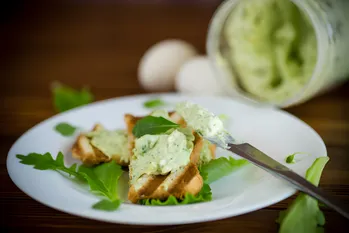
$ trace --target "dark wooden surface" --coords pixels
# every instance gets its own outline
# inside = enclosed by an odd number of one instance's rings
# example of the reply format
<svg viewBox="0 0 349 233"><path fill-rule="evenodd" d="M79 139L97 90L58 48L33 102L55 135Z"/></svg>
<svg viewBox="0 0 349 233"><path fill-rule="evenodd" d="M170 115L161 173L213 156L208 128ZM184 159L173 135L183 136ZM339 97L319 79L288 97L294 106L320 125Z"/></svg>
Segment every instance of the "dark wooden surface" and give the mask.
<svg viewBox="0 0 349 233"><path fill-rule="evenodd" d="M112 232L235 232L277 232L277 226L274 222L280 210L285 209L293 197L264 209L233 218L212 222L179 226L157 227L128 226L104 223L69 215L49 208L38 203L19 190L11 181L6 171L6 156L10 147L20 135L33 126L55 114L52 107L52 101L49 88L52 81L58 80L74 87L89 85L98 100L144 92L137 82L137 67L140 57L147 48L156 42L168 38L181 38L194 44L201 53L205 53L205 41L207 26L216 5L187 6L181 5L110 5L106 4L94 5L45 5L41 3L15 6L8 9L2 16L0 43L1 59L0 75L2 83L0 94L1 105L0 118L0 165L1 189L0 193L1 229L7 232L23 232L27 230L38 232L93 232L98 230ZM349 84L299 106L287 110L303 120L315 129L325 141L331 159L324 172L320 184L322 188L349 203L349 103L348 98ZM326 232L349 232L349 222L330 210L324 209L327 221Z"/></svg>

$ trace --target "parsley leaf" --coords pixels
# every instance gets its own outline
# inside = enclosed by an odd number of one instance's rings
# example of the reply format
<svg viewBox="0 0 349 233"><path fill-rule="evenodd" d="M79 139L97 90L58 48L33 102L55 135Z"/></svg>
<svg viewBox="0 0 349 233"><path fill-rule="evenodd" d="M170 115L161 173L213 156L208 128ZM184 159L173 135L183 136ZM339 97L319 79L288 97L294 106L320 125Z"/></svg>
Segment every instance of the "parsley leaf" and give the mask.
<svg viewBox="0 0 349 233"><path fill-rule="evenodd" d="M304 193L300 193L297 197L291 204L286 211L281 211L277 220L280 225L279 233L291 233L295 232L300 233L319 233L324 231L322 227L325 223L325 218L323 213L320 209L317 200L308 195ZM318 157L314 162L311 167L307 170L306 177L307 180L317 186L318 186L322 172L325 166L329 160L329 157Z"/></svg>
<svg viewBox="0 0 349 233"><path fill-rule="evenodd" d="M137 121L137 122L134 127L132 132L134 136L138 138L142 136L147 134L151 134L151 135L164 133L170 129L179 127L179 125L162 117L147 116Z"/></svg>
<svg viewBox="0 0 349 233"><path fill-rule="evenodd" d="M61 171L66 173L70 175L85 181L89 184L90 190L93 193L107 197L111 202L116 202L118 197L117 192L117 184L119 179L123 172L122 167L113 161L106 163L93 167L87 167L83 165L78 167L75 163L70 167L65 167L64 162L63 154L59 152L56 159L53 159L50 153L41 154L35 153L31 153L25 156L20 154L16 156L20 161L20 163L28 165L33 165L35 169L42 170L50 170Z"/></svg>
<svg viewBox="0 0 349 233"><path fill-rule="evenodd" d="M166 104L163 100L159 99L151 99L153 100L149 100L145 102L144 102L143 106L147 108L153 108L163 106Z"/></svg>
<svg viewBox="0 0 349 233"><path fill-rule="evenodd" d="M94 204L92 207L94 209L106 211L113 211L118 209L121 204L121 201L118 199L112 201L104 199Z"/></svg>
<svg viewBox="0 0 349 233"><path fill-rule="evenodd" d="M75 164L68 168L64 166L64 157L63 155L60 151L55 159L53 159L50 153L41 154L35 153L31 153L26 156L19 154L15 156L19 159L20 159L20 163L28 165L33 165L35 169L40 170L50 170L61 171L78 178L83 178L80 174L76 172L76 164Z"/></svg>
<svg viewBox="0 0 349 233"><path fill-rule="evenodd" d="M52 91L53 93L54 104L56 111L61 112L63 112L74 108L77 107L88 104L92 102L94 98L92 94L85 88L79 91L67 86L59 85L61 84L56 84Z"/></svg>
<svg viewBox="0 0 349 233"><path fill-rule="evenodd" d="M201 175L206 183L209 184L225 176L227 176L238 169L250 163L246 160L242 159L235 159L231 157L228 158L224 157L219 157L221 158L214 159L209 162L206 164L201 166L199 170L200 170Z"/></svg>
<svg viewBox="0 0 349 233"><path fill-rule="evenodd" d="M171 195L168 199L164 200L164 201L156 199L145 199L140 201L140 204L145 205L156 206L177 205L182 205L211 201L212 199L212 194L210 186L208 184L204 184L200 192L195 196L189 193L186 194L182 200L178 200L178 199Z"/></svg>
<svg viewBox="0 0 349 233"><path fill-rule="evenodd" d="M63 136L72 136L75 132L77 128L77 127L71 125L67 123L63 122L64 123L60 123L55 126L55 130Z"/></svg>

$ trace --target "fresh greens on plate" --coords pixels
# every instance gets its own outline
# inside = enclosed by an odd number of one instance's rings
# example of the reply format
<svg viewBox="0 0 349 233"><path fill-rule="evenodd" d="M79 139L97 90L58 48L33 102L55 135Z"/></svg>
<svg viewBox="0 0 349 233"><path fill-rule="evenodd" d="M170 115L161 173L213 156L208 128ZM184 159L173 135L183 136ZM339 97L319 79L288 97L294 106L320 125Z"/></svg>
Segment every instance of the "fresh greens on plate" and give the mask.
<svg viewBox="0 0 349 233"><path fill-rule="evenodd" d="M110 211L118 208L123 201L130 201L136 204L147 205L181 205L211 201L212 195L210 184L219 179L248 164L246 160L230 158L215 158L216 146L203 138L187 125L183 118L177 113L160 109L152 111L146 116L138 117L126 113L125 117L126 129L108 130L99 124L95 125L92 131L80 134L71 148L73 157L82 161L82 165L74 164L67 168L64 163L63 153L59 152L55 159L48 153L43 154L31 153L27 155L16 155L21 163L30 165L39 170L52 170L68 174L71 178L80 180L88 184L91 192L101 197L101 201L93 205L94 209ZM129 171L129 182L128 200L120 200L117 188L120 177L124 171L121 167L127 167ZM79 93L66 87L59 87L56 93L63 92L65 106L74 106L84 101L77 101ZM63 121L55 126L55 130L63 136L73 136L78 127ZM158 99L148 103L148 107L163 102ZM154 185L158 186L154 190Z"/></svg>
<svg viewBox="0 0 349 233"><path fill-rule="evenodd" d="M95 194L100 200L91 206L92 209L104 211L114 211L119 209L122 203L131 202L138 205L157 206L190 205L195 203L215 201L215 189L211 189L216 181L246 167L249 163L245 160L228 157L216 157L216 147L191 129L177 111L169 112L159 108L167 102L160 99L155 99L144 103L143 107L157 109L144 116L124 115L126 129L107 129L97 124L90 132L86 131L73 138L79 127L65 121L50 127L63 136L71 136L72 156L82 161L82 165L74 164L68 166L64 164L64 155L69 160L70 154L66 152L59 152L55 158L49 153L30 153L26 155L18 154L17 159L23 164L31 166L35 169L56 171L69 179L78 180L75 184L84 183L91 193ZM298 232L317 232L325 222L324 217L316 200L306 195L301 193L292 203L286 211L281 213L278 222L280 226L280 233L293 232L292 229L298 229ZM84 91L79 91L60 87L54 91L55 99L55 108L59 111L64 111L90 103L93 99L91 94ZM324 157L316 160L307 172L307 179L317 185L328 158ZM120 189L123 179L129 176L127 199L120 195L126 191ZM296 153L288 157L287 162L292 163L297 162ZM222 120L227 118L223 115L218 118ZM149 182L156 186L149 187ZM297 166L296 163L289 166Z"/></svg>

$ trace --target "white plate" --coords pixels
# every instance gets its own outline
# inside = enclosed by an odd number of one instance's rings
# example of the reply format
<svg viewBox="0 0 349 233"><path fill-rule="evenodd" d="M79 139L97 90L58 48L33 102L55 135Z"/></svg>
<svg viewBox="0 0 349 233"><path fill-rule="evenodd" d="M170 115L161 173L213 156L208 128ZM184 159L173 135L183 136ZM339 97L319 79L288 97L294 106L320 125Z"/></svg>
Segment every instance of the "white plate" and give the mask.
<svg viewBox="0 0 349 233"><path fill-rule="evenodd" d="M250 165L212 184L213 199L211 202L179 206L152 207L129 204L123 204L116 212L104 212L92 209L91 206L100 199L54 171L40 171L19 163L16 154L27 154L31 152L43 153L48 152L55 156L59 151L64 152L66 165L78 162L71 158L70 149L78 133L72 137L63 137L53 130L56 123L67 122L81 127L85 130L89 130L97 121L109 128L124 128L123 114L128 113L140 115L149 113L149 109L145 109L142 104L154 95L139 95L97 102L53 117L43 122L31 129L18 139L9 152L7 160L7 166L9 174L14 183L24 192L34 199L43 204L64 212L88 218L115 223L154 225L182 224L215 220L230 217L257 210L278 202L294 194L295 190L285 182L274 177L257 167ZM283 111L269 108L252 106L221 97L202 97L182 96L174 94L164 94L159 96L166 101L172 103L187 100L200 104L217 114L224 114L228 116L227 128L238 139L251 143L275 159L284 164L290 167L303 176L316 157L327 156L326 148L322 140L316 132L306 124L295 117ZM299 151L307 154L300 162L290 165L284 163L284 159L288 155ZM233 155L226 151L218 150L217 157Z"/></svg>

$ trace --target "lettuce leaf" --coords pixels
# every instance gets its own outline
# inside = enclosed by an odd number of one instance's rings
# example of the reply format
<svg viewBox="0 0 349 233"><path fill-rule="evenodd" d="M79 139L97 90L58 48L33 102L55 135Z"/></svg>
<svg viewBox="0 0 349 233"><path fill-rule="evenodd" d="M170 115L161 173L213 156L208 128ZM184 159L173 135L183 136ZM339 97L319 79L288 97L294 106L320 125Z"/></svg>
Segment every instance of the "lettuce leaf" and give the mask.
<svg viewBox="0 0 349 233"><path fill-rule="evenodd" d="M173 196L170 196L167 200L149 199L141 200L139 204L146 205L155 205L159 206L174 205L180 205L189 204L208 201L212 200L212 193L209 184L221 178L230 174L240 168L250 163L247 160L239 159L238 160L231 157L227 158L222 156L221 158L215 159L200 167L200 173L204 181L203 189L195 196L191 194L186 194L182 200L179 200Z"/></svg>
<svg viewBox="0 0 349 233"><path fill-rule="evenodd" d="M113 211L118 209L122 202L118 199L112 201L110 200L106 200L104 199L94 204L92 207L94 209L106 211Z"/></svg>
<svg viewBox="0 0 349 233"><path fill-rule="evenodd" d="M83 165L78 167L76 163L69 167L64 166L64 156L60 151L54 160L50 153L41 154L35 153L31 153L27 155L23 155L19 154L16 156L20 161L20 163L28 165L33 165L35 169L42 170L52 170L66 173L81 180L85 181L89 184L90 192L109 198L103 202L102 200L100 204L95 204L97 208L101 209L109 204L109 208L113 207L114 208L120 204L117 205L118 196L117 189L117 184L119 179L123 172L122 167L113 161L96 166L92 167L87 167ZM106 203L108 201L111 203Z"/></svg>
<svg viewBox="0 0 349 233"><path fill-rule="evenodd" d="M323 232L324 229L322 227L325 223L325 217L323 213L320 209L317 200L308 195L304 193L300 193L297 197L285 211L281 211L277 220L280 226L279 233L318 233ZM322 172L325 166L329 160L329 157L318 157L314 162L311 167L307 170L306 179L314 185L318 186Z"/></svg>
<svg viewBox="0 0 349 233"><path fill-rule="evenodd" d="M205 183L210 184L215 181L223 177L227 176L238 169L250 163L246 160L242 159L235 159L231 157L227 158L225 157L221 157L216 159L212 160L206 164L201 166L199 170L205 182Z"/></svg>
<svg viewBox="0 0 349 233"><path fill-rule="evenodd" d="M78 170L79 174L81 174L86 180L89 183L91 191L102 195L106 197L110 200L114 200L118 198L117 189L117 184L119 179L123 172L122 168L114 160L110 162L101 164L97 166L93 167L80 166Z"/></svg>
<svg viewBox="0 0 349 233"><path fill-rule="evenodd" d="M212 194L210 186L208 184L204 184L200 192L195 196L191 194L187 193L182 200L178 200L175 196L170 196L167 200L161 201L163 200L153 199L145 199L140 201L140 204L150 206L157 206L178 205L182 205L211 201L212 199Z"/></svg>

